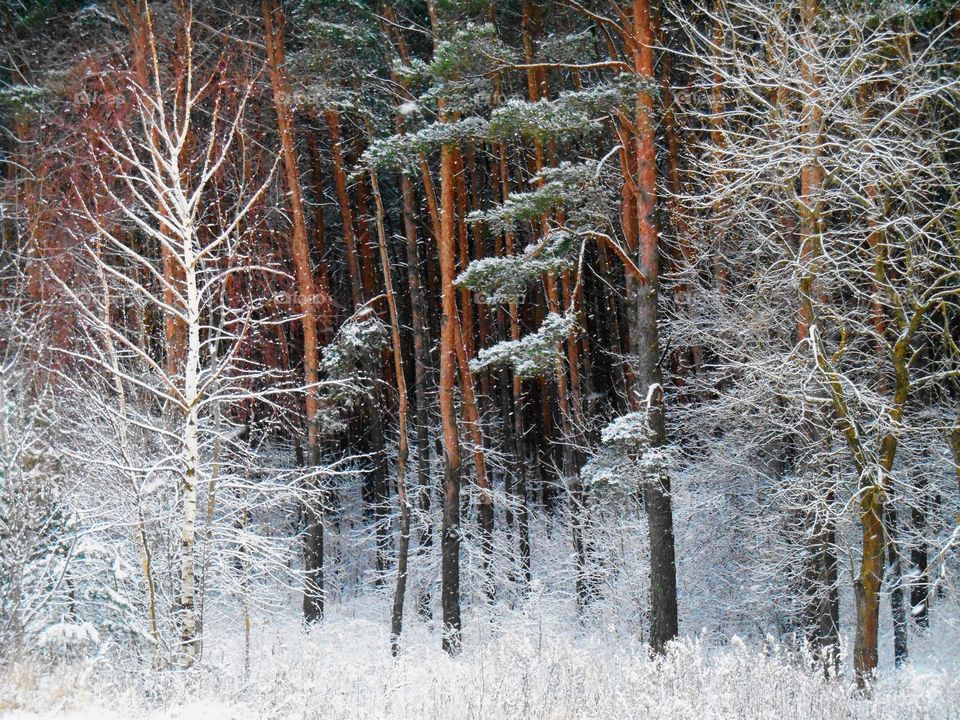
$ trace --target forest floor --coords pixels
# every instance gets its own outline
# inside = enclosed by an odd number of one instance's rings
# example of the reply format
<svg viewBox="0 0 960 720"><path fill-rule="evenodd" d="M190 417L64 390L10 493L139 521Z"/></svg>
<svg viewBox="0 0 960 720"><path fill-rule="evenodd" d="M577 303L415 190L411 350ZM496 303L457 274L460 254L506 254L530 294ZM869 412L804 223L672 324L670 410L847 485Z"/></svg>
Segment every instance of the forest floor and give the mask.
<svg viewBox="0 0 960 720"><path fill-rule="evenodd" d="M244 638L223 633L215 655L208 651L203 669L190 674L133 669L104 655L98 659L48 666L33 662L11 666L0 674L0 716L6 719L67 718L74 720L211 720L384 718L420 720L477 718L596 719L655 718L659 720L753 718L819 720L857 718L960 719L960 666L957 629L947 625L914 643L912 663L899 670L885 669L870 697L857 695L848 676L829 681L805 668L794 653L734 638L720 645L685 639L675 644L664 659L650 660L639 641L610 628L580 629L558 618L533 612L506 611L496 621L473 613L466 618L464 652L453 660L441 652L437 627L410 617L404 633L404 649L398 660L389 656L385 597L332 606L324 623L306 632L293 620L259 624L252 629L249 672L244 672Z"/></svg>

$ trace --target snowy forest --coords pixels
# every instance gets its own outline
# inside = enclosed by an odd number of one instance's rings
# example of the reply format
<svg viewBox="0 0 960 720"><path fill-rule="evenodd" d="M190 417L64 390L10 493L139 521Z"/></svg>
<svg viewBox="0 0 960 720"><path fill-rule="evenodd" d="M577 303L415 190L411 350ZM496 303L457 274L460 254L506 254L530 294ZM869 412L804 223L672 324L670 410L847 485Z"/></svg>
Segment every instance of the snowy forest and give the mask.
<svg viewBox="0 0 960 720"><path fill-rule="evenodd" d="M3 0L0 4L0 714L14 718L957 718L960 701L960 7L948 0L107 0Z"/></svg>

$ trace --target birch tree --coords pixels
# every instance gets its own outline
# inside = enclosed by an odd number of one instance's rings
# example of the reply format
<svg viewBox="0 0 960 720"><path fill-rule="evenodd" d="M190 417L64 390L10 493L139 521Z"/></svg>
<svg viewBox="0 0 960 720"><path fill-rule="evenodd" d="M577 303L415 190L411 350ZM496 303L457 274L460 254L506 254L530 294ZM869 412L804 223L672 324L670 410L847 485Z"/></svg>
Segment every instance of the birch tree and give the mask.
<svg viewBox="0 0 960 720"><path fill-rule="evenodd" d="M88 342L68 351L76 363L108 378L114 389L113 402L124 427L134 427L159 441L163 458L146 474L136 467L138 460L123 452L122 465L140 479L142 493L170 482L176 487L177 557L178 564L176 618L180 639L175 654L185 667L194 664L199 657L203 564L199 547L217 510L217 486L230 472L232 451L244 454L244 446L233 440L250 430L238 424L233 409L254 399L271 405L272 398L304 386L250 360L245 345L260 323L285 321L265 314L255 305L236 303L236 288L245 276L281 276L282 268L261 264L250 248L253 211L269 188L277 164L275 160L254 183L237 171L247 159L243 138L246 109L255 85L249 83L233 94L224 66L195 67L192 15L181 18L177 63L170 65L147 12L148 84L143 86L137 73L122 76L117 83L133 110L132 121L108 125L96 136L103 162L93 169L97 190L93 200L78 193L79 216L88 235L82 238L86 266L98 281L89 295L79 286L62 285L87 329ZM136 325L124 320L130 307L161 317L171 317L186 334L181 363L164 363L154 342L143 342ZM174 263L176 283L162 263ZM121 430L121 449L131 442ZM307 384L307 393L315 392L317 382ZM204 513L197 503L207 501Z"/></svg>

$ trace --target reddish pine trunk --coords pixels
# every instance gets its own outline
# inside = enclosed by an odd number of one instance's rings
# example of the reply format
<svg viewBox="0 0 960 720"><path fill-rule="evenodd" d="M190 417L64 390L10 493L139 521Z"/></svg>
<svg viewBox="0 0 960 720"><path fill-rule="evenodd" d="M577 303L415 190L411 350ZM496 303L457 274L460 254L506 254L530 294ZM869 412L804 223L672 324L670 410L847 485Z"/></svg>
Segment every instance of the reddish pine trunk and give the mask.
<svg viewBox="0 0 960 720"><path fill-rule="evenodd" d="M441 150L440 188L441 194L439 253L441 276L441 317L439 398L444 458L444 496L441 567L443 634L443 649L451 655L459 654L461 644L461 624L459 590L460 508L460 478L461 462L454 395L458 316L454 281L456 275L454 197L454 148L445 143Z"/></svg>
<svg viewBox="0 0 960 720"><path fill-rule="evenodd" d="M263 0L266 47L286 180L290 195L293 228L291 247L295 270L298 300L302 314L304 370L307 389L305 407L308 433L307 444L307 464L312 467L319 463L319 447L317 421L318 402L316 388L318 380L318 354L316 297L307 237L295 147L292 112L289 104L290 88L285 75L284 16L277 0ZM306 533L304 552L306 576L303 601L304 619L309 622L322 618L324 601L323 590L323 531L322 510L313 503L308 503L305 509Z"/></svg>
<svg viewBox="0 0 960 720"><path fill-rule="evenodd" d="M635 117L636 193L634 198L637 219L638 267L643 277L642 283L635 275L628 273L628 295L632 300L634 326L630 332L631 348L635 365L632 395L634 407L646 409L651 434L650 447L660 447L666 443L663 398L663 381L659 355L658 303L659 251L658 233L655 222L656 196L656 162L652 96L646 92L639 92ZM667 642L676 637L678 629L674 536L669 476L663 471L644 486L644 497L650 541L651 591L651 646L655 652L662 653ZM653 56L653 38L648 0L633 0L634 70L638 76L652 83L655 79Z"/></svg>

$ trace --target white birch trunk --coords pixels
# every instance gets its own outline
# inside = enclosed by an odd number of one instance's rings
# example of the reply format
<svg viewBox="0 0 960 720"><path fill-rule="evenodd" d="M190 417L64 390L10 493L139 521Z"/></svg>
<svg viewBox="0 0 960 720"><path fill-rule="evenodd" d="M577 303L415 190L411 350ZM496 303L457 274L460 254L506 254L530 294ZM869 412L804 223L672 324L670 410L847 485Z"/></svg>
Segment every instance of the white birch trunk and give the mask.
<svg viewBox="0 0 960 720"><path fill-rule="evenodd" d="M184 370L184 396L186 407L184 418L183 435L184 470L182 496L183 507L181 525L181 627L182 663L184 667L190 667L196 662L198 653L197 621L196 602L195 544L197 511L197 491L199 456L198 425L199 376L201 344L200 339L200 304L198 291L196 258L193 246L194 236L193 227L186 225L184 235L184 249L185 285L187 304L187 329L188 339Z"/></svg>

